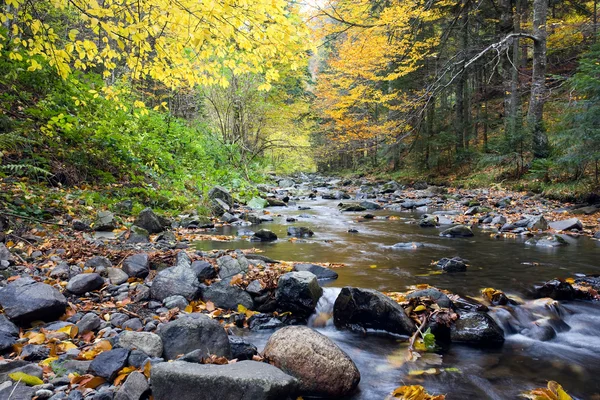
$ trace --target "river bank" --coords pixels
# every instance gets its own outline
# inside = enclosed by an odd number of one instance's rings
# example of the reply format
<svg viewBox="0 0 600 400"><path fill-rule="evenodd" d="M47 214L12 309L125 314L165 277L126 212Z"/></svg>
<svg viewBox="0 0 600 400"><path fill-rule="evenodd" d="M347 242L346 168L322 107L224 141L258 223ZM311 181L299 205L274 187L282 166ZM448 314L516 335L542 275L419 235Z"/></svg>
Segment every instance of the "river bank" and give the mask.
<svg viewBox="0 0 600 400"><path fill-rule="evenodd" d="M575 378L563 372L540 371L537 381L523 380L503 393L494 383L514 375L501 369L514 365L512 348L524 345L521 339L554 345L586 332L577 319L594 314L597 280L587 276L596 272L598 207L556 203L538 196L495 190L468 190L423 186L406 188L394 182L350 181L303 175L299 180L280 179L275 186L259 185L262 195L249 202L252 208L235 203L229 193L219 187L210 192L210 204L218 219L186 214L167 220L148 209L120 221L106 209L91 221L78 217L55 229L39 226L10 238L2 252L4 287L0 292L0 303L4 308L4 373L22 371L43 381L27 386L5 376L2 390L40 398L143 398L152 391L155 398L195 396L193 387L203 387L208 398L226 390L235 399L242 387L255 398L278 398L308 394L382 398L404 383L418 383L449 398L484 398L480 393L491 393L488 398L509 398L519 391L544 385L546 379L585 379L586 373ZM578 268L561 265L524 272L518 247L533 254L527 259L572 260ZM473 387L475 373L464 361L477 354L480 378L489 383ZM566 388L589 398L598 387ZM490 273L484 269L494 267L504 257L505 271ZM276 329L292 325L291 332L271 336ZM323 354L338 363L326 364L316 355ZM448 386L448 382L457 379L465 385L461 388ZM514 291L520 267L523 285ZM379 353L383 370L374 375ZM507 250L515 253L514 259L501 254ZM495 289L480 293L481 288L494 285ZM302 331L306 324L320 331ZM522 300L528 296L546 300Z"/></svg>

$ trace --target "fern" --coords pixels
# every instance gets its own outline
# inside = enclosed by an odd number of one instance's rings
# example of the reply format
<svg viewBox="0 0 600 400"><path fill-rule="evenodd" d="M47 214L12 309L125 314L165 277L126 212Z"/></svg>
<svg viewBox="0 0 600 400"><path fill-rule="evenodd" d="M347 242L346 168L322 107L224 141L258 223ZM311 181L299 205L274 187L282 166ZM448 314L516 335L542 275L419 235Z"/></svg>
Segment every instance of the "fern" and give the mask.
<svg viewBox="0 0 600 400"><path fill-rule="evenodd" d="M33 176L42 175L47 176L52 175L52 173L44 169L28 164L8 164L0 167L0 169L4 170L11 174L20 175Z"/></svg>

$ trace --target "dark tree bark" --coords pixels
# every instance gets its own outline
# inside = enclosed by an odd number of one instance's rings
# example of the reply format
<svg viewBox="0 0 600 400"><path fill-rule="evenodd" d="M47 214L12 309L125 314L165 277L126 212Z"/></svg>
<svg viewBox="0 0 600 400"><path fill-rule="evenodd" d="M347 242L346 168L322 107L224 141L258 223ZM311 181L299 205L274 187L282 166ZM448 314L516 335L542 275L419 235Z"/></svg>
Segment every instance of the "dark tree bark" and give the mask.
<svg viewBox="0 0 600 400"><path fill-rule="evenodd" d="M534 41L533 64L531 93L527 121L532 134L533 144L533 154L535 158L546 158L549 154L549 145L543 122L543 113L546 94L546 88L545 79L547 59L547 36L546 27L548 8L548 0L534 0L533 7L533 31Z"/></svg>

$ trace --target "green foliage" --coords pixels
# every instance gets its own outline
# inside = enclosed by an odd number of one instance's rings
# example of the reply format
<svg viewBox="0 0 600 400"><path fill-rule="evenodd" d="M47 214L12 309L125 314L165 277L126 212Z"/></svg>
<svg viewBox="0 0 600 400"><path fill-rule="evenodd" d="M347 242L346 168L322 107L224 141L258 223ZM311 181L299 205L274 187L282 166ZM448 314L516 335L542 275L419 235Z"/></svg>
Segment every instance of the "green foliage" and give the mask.
<svg viewBox="0 0 600 400"><path fill-rule="evenodd" d="M433 351L435 350L437 346L436 347L435 335L432 333L430 328L428 328L423 334L422 332L423 343L427 350L429 351Z"/></svg>

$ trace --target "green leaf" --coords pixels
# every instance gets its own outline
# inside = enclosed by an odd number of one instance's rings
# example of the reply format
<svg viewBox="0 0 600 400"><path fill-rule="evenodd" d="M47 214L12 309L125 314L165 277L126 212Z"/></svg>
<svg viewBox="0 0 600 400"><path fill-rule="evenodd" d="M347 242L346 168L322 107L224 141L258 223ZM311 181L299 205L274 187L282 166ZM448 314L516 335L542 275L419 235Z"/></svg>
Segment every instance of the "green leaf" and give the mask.
<svg viewBox="0 0 600 400"><path fill-rule="evenodd" d="M436 347L435 335L432 333L430 328L428 328L423 334L423 342L425 346L428 350L434 350Z"/></svg>

